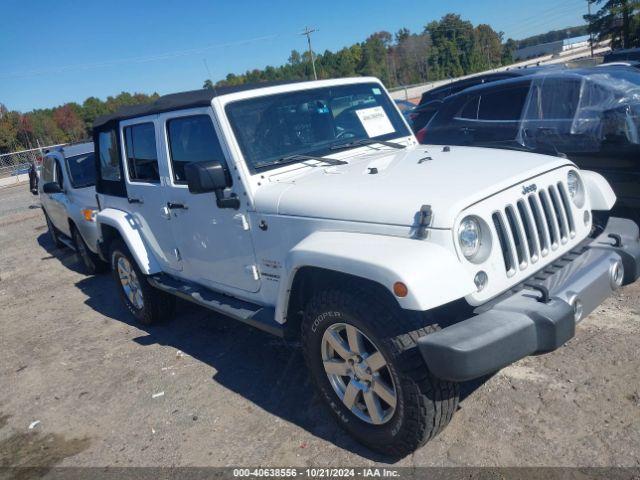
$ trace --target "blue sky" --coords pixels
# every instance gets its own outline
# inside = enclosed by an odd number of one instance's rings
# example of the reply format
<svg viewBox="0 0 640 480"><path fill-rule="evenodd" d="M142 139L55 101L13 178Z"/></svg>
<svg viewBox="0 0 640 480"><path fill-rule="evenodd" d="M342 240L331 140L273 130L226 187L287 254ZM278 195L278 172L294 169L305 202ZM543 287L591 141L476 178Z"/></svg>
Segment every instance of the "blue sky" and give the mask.
<svg viewBox="0 0 640 480"><path fill-rule="evenodd" d="M88 95L103 98L124 91L162 94L199 88L208 75L203 59L207 63L213 79L218 80L230 72L242 72L251 68L284 63L292 49L305 50L307 40L298 34L306 24L318 28L313 40L315 51L335 50L365 39L370 33L381 30L393 32L404 26L414 32L421 31L425 24L449 12L457 13L474 23L487 23L508 37L520 38L554 29L581 24L587 0L538 0L534 2L517 0L386 0L296 0L235 0L231 1L209 0L104 0L100 1L84 0L0 0L0 101L10 109L25 111L36 108L57 106L70 101L82 102Z"/></svg>

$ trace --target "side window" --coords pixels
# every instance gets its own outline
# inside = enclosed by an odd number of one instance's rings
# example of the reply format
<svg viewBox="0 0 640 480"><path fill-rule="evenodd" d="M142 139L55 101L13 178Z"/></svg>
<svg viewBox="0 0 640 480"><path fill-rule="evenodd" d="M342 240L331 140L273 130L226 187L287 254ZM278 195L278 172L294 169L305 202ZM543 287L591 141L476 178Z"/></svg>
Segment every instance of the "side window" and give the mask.
<svg viewBox="0 0 640 480"><path fill-rule="evenodd" d="M462 107L456 117L457 118L471 120L476 120L478 117L478 109L480 97L478 96L471 96L467 101Z"/></svg>
<svg viewBox="0 0 640 480"><path fill-rule="evenodd" d="M98 137L99 160L101 179L108 181L121 181L121 176L120 171L116 135L115 130L101 131Z"/></svg>
<svg viewBox="0 0 640 480"><path fill-rule="evenodd" d="M159 182L159 172L156 145L155 128L153 123L144 123L125 127L124 131L126 150L127 165L130 181L136 181L151 182L155 183Z"/></svg>
<svg viewBox="0 0 640 480"><path fill-rule="evenodd" d="M55 161L52 157L46 156L43 161L42 174L41 173L42 179L42 183L48 183L54 181L54 167Z"/></svg>
<svg viewBox="0 0 640 480"><path fill-rule="evenodd" d="M225 158L218 138L213 126L211 119L208 115L195 115L193 116L175 118L167 121L167 133L174 179L175 183L185 183L184 167L187 163L198 162L218 161L225 165Z"/></svg>
<svg viewBox="0 0 640 480"><path fill-rule="evenodd" d="M478 120L507 121L513 121L520 120L521 116L529 90L529 85L527 85L504 89L499 89L482 95L478 111Z"/></svg>

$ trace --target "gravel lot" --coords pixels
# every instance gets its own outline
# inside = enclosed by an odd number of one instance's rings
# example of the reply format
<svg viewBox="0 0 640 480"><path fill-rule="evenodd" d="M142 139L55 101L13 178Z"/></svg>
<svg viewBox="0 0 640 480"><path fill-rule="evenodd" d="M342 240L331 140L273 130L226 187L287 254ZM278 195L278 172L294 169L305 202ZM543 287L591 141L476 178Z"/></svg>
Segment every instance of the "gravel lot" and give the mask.
<svg viewBox="0 0 640 480"><path fill-rule="evenodd" d="M626 288L581 323L575 338L555 353L525 359L481 382L465 385L460 409L448 428L427 446L395 463L360 447L338 428L312 391L299 350L263 333L187 304L179 304L176 320L164 326L142 328L134 324L116 296L110 275L88 277L78 272L78 261L72 251L55 249L48 237L38 200L22 185L0 190L0 458L0 465L61 466L224 466L228 465L275 466L363 466L383 462L404 466L640 466L640 283Z"/></svg>

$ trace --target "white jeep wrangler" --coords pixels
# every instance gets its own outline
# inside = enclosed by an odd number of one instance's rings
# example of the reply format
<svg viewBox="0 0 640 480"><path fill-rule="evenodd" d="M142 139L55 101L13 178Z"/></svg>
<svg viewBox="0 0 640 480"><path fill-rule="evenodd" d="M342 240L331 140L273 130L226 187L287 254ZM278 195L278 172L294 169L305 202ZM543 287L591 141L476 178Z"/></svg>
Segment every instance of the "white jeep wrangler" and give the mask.
<svg viewBox="0 0 640 480"><path fill-rule="evenodd" d="M381 83L373 77L195 91L165 96L150 105L133 107L97 120L94 126L101 257L110 262L123 301L138 321L147 324L172 316L176 295L285 338L299 338L315 385L340 424L369 448L398 456L408 454L438 433L450 420L458 404L458 382L485 376L527 355L554 350L573 336L576 324L616 289L639 278L640 246L638 228L633 222L612 218L602 224L594 222L593 211L610 211L616 198L603 177L591 172L581 172L567 159L503 150L419 145Z"/></svg>

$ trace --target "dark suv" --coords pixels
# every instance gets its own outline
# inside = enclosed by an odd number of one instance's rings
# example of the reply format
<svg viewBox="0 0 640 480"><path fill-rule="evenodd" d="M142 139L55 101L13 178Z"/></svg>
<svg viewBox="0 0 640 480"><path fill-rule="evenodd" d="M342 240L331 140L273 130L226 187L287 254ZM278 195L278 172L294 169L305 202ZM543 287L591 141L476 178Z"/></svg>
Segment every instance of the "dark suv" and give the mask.
<svg viewBox="0 0 640 480"><path fill-rule="evenodd" d="M444 99L452 95L454 95L464 90L478 85L482 85L507 79L524 77L544 70L565 68L564 65L553 65L551 66L522 68L506 70L498 72L487 73L473 76L449 83L427 91L422 94L419 104L409 113L409 119L414 132L420 131L429 121L438 109Z"/></svg>
<svg viewBox="0 0 640 480"><path fill-rule="evenodd" d="M433 118L418 137L425 144L477 146L522 150L566 156L582 169L598 171L609 181L616 193L619 207L640 208L640 73L636 69L618 66L573 70L547 71L520 78L501 81L474 87L446 99Z"/></svg>

